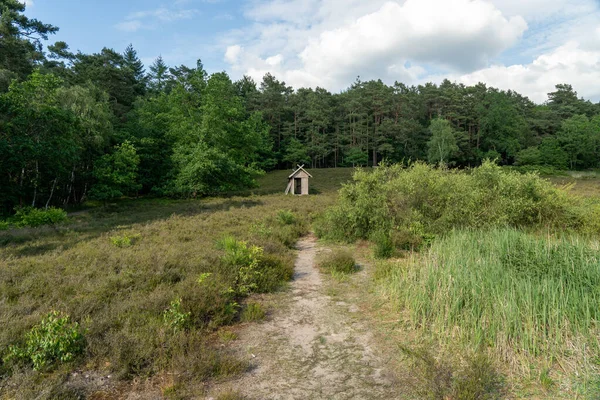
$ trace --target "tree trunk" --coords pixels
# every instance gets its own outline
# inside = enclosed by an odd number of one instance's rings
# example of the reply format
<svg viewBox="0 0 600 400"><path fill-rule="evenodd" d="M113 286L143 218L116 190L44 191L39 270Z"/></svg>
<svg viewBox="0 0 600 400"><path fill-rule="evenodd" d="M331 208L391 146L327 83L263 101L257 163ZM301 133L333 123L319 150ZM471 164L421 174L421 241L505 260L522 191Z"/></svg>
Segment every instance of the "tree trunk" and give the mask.
<svg viewBox="0 0 600 400"><path fill-rule="evenodd" d="M47 210L49 206L51 200L53 196L54 191L57 183L57 179L59 178L55 178L55 179L52 186L50 195L46 203L45 208Z"/></svg>
<svg viewBox="0 0 600 400"><path fill-rule="evenodd" d="M39 178L39 165L37 159L35 163L36 167L36 176L34 184L34 191L32 203L32 207L35 207L36 199L37 195L37 191Z"/></svg>

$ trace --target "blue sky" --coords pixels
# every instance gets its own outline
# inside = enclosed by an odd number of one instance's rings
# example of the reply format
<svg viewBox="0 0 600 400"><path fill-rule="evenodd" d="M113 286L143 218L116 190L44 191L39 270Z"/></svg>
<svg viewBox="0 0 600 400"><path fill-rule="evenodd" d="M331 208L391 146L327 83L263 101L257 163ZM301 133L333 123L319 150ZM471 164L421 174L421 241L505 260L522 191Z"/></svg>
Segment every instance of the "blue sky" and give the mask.
<svg viewBox="0 0 600 400"><path fill-rule="evenodd" d="M183 1L129 0L125 1L111 0L98 1L70 0L51 1L37 0L27 10L28 15L59 27L61 31L50 39L51 42L61 40L67 42L72 50L80 50L86 53L99 52L104 46L121 51L131 42L147 64L161 54L171 64L194 64L196 59L201 58L213 70L224 70L226 65L223 59L223 52L215 48L215 38L239 26L243 18L238 2L234 0L208 1Z"/></svg>
<svg viewBox="0 0 600 400"><path fill-rule="evenodd" d="M169 65L194 65L196 59L201 58L209 72L226 70L234 79L246 74L258 81L268 71L293 86L321 86L333 91L343 90L359 75L364 79L382 79L390 84L396 80L411 84L448 79L470 85L482 81L492 86L519 91L537 102L543 102L556 83L570 82L582 96L600 102L600 2L596 0L145 0L116 1L28 0L27 15L60 27L60 31L50 41L65 40L72 49L90 53L108 47L121 51L131 42L147 65L160 54Z"/></svg>

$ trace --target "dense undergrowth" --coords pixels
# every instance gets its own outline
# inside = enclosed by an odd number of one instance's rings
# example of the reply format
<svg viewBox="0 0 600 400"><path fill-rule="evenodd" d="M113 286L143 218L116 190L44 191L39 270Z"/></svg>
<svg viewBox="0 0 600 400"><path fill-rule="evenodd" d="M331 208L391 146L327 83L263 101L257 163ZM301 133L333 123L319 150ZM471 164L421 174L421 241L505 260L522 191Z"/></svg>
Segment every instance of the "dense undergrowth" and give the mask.
<svg viewBox="0 0 600 400"><path fill-rule="evenodd" d="M76 398L88 396L98 390L92 382L74 382L68 378L74 369L112 376L114 385L123 380L170 377L164 391L182 398L202 396L203 384L207 380L239 373L247 368L246 362L236 359L220 343L220 328L241 320L253 320L261 315L256 305L244 305L247 295L277 290L293 273L293 247L298 237L308 232L313 206L329 204L330 197L316 197L310 203L294 197L264 196L256 197L191 201L167 201L159 200L128 202L75 217L70 224L56 227L3 232L0 236L0 343L0 397L19 398ZM36 334L49 314L55 311L66 320L53 335L45 336ZM73 333L72 326L78 326L76 343L85 345L61 353L61 347ZM36 368L36 353L47 359L43 366Z"/></svg>
<svg viewBox="0 0 600 400"><path fill-rule="evenodd" d="M12 228L31 227L38 227L44 225L53 225L67 221L67 213L61 209L53 207L46 209L39 209L31 207L17 208L15 215L8 219L4 220L0 220L0 231Z"/></svg>
<svg viewBox="0 0 600 400"><path fill-rule="evenodd" d="M359 170L354 177L354 182L343 187L338 201L316 224L317 235L338 241L370 240L373 244L373 257L381 259L398 256L391 260L377 261L376 282L379 294L395 307L409 339L402 344L413 360L424 369L420 377L434 377L421 384L429 398L499 398L503 391L495 384L474 397L482 388L476 385L467 390L462 385L476 374L462 376L470 360L489 360L489 375L473 381L501 382L494 378L500 371L510 377L510 385L515 393L528 394L543 392L543 396L599 396L600 346L600 253L594 237L600 230L598 199L574 196L535 174L506 170L486 161L481 167L466 171L441 169L419 163L406 167L398 165L381 167L369 172ZM442 373L453 377L440 387ZM455 390L462 387L465 391L459 396Z"/></svg>

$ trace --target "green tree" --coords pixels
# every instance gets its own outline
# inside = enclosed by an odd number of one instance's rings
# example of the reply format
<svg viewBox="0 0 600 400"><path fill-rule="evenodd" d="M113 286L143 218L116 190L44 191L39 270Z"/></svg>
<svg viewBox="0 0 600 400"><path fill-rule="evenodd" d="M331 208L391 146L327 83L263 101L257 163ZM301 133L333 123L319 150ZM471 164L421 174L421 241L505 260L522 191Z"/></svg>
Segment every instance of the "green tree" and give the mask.
<svg viewBox="0 0 600 400"><path fill-rule="evenodd" d="M35 207L41 203L49 204L61 183L65 183L80 155L81 148L76 136L78 121L75 115L69 110L64 109L59 102L59 91L62 81L53 75L44 75L36 72L26 81L13 83L7 93L0 97L0 184L0 201L4 204L5 210L17 204L24 205L28 203Z"/></svg>
<svg viewBox="0 0 600 400"><path fill-rule="evenodd" d="M90 191L90 198L101 200L106 203L108 201L129 194L137 193L141 186L137 181L137 176L139 161L139 157L134 146L130 142L126 141L120 145L115 146L113 154L106 154L96 161L94 168L94 176L97 181Z"/></svg>
<svg viewBox="0 0 600 400"><path fill-rule="evenodd" d="M144 66L132 44L129 44L125 51L123 55L123 64L124 68L128 69L133 77L134 81L134 91L137 96L141 96L145 94L147 88L148 78L145 72Z"/></svg>
<svg viewBox="0 0 600 400"><path fill-rule="evenodd" d="M155 61L150 67L150 74L149 76L151 89L156 92L160 92L164 91L167 82L170 77L169 72L169 68L165 63L161 55Z"/></svg>
<svg viewBox="0 0 600 400"><path fill-rule="evenodd" d="M286 153L283 159L284 162L289 163L293 167L297 164L309 164L311 160L309 156L305 145L297 139L292 137L286 147Z"/></svg>
<svg viewBox="0 0 600 400"><path fill-rule="evenodd" d="M5 92L13 79L24 79L33 72L34 66L43 60L42 45L42 40L47 40L49 35L57 32L58 28L49 24L45 24L36 19L29 18L24 15L25 3L18 0L0 0L0 92Z"/></svg>
<svg viewBox="0 0 600 400"><path fill-rule="evenodd" d="M439 118L431 120L430 128L431 138L428 142L428 161L431 163L449 164L452 157L457 153L459 149L456 143L456 139L454 131L449 121Z"/></svg>

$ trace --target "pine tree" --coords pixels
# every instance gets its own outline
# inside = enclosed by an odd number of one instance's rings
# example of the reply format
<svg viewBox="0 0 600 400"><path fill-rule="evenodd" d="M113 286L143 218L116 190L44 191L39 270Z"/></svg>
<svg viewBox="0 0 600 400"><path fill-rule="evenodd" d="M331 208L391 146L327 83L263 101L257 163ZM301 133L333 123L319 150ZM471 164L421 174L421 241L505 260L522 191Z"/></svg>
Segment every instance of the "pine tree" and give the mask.
<svg viewBox="0 0 600 400"><path fill-rule="evenodd" d="M144 95L147 88L148 78L145 72L144 66L142 62L137 55L137 51L134 49L132 44L129 44L125 51L123 55L124 61L124 67L128 69L132 74L135 81L135 91L136 95Z"/></svg>
<svg viewBox="0 0 600 400"><path fill-rule="evenodd" d="M166 86L167 81L169 77L169 70L162 57L163 56L159 56L150 68L151 72L149 76L150 80L150 85L151 89L157 92L163 92Z"/></svg>

